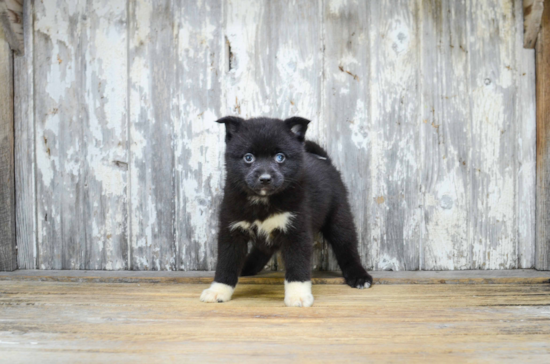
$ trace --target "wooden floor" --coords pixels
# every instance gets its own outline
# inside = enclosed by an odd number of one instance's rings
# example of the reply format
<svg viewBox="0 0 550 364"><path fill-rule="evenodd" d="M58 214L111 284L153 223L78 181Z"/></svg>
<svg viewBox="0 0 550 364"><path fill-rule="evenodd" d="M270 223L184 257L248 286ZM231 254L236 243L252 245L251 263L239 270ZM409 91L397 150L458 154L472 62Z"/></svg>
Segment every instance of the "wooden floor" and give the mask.
<svg viewBox="0 0 550 364"><path fill-rule="evenodd" d="M297 362L493 362L550 363L550 287L549 283L527 284L456 284L376 285L367 290L358 290L335 284L318 284L313 287L315 302L313 308L286 308L283 303L284 286L275 284L239 284L231 302L220 304L199 303L199 295L207 284L70 282L0 279L0 363L149 362Z"/></svg>

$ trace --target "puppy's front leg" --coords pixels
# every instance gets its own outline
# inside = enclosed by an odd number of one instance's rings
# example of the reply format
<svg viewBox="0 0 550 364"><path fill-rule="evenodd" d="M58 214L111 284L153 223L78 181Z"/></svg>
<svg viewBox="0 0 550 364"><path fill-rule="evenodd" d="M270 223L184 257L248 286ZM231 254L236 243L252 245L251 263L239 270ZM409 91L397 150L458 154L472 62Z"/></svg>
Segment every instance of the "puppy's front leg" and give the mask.
<svg viewBox="0 0 550 364"><path fill-rule="evenodd" d="M236 285L238 281L238 277L245 259L247 252L247 244L248 236L238 231L232 231L228 228L221 228L218 240L218 259L214 281L209 288L203 291L200 298L201 302L226 302L230 300Z"/></svg>
<svg viewBox="0 0 550 364"><path fill-rule="evenodd" d="M311 289L311 269L310 264L313 247L313 238L306 233L286 237L282 245L282 253L286 270L285 275L285 297L284 301L287 306L292 307L310 307L314 300Z"/></svg>

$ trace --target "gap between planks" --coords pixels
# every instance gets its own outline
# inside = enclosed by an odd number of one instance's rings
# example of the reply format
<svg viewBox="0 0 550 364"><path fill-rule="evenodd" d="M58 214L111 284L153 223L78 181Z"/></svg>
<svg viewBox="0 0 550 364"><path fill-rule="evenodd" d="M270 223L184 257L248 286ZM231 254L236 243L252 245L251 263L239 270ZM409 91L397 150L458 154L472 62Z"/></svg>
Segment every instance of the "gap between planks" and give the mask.
<svg viewBox="0 0 550 364"><path fill-rule="evenodd" d="M212 282L214 275L213 271L189 271L185 272L151 271L101 271L37 270L19 270L14 272L0 272L0 281L34 281L67 282L123 283L167 283L190 284L203 284ZM550 284L550 271L524 270L491 270L483 271L477 270L455 271L379 271L371 272L375 284ZM264 272L252 277L240 277L239 284L284 284L284 272ZM312 280L314 284L344 284L344 280L339 272L314 271Z"/></svg>

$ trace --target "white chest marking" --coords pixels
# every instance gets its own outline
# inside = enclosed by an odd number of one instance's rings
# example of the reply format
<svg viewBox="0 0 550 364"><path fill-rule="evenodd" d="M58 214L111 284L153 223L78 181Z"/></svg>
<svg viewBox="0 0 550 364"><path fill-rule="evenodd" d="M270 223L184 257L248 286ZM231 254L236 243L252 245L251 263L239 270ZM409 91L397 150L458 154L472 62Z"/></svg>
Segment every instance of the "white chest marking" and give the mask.
<svg viewBox="0 0 550 364"><path fill-rule="evenodd" d="M283 212L285 213L274 214L270 216L266 219L262 221L256 220L252 223L245 221L234 222L230 224L230 230L234 230L239 228L243 230L250 231L254 227L256 227L258 236L262 236L266 238L267 241L269 241L270 235L273 231L277 229L283 232L286 232L292 224L291 221L295 215L289 212Z"/></svg>

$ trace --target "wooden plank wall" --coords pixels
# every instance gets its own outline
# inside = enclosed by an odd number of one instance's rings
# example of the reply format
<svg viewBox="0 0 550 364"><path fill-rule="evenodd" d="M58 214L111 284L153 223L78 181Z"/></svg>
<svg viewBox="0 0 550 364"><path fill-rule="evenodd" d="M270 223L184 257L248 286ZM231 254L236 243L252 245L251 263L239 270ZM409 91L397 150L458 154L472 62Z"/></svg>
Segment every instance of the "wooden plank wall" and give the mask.
<svg viewBox="0 0 550 364"><path fill-rule="evenodd" d="M15 202L14 145L14 129L13 84L13 53L6 39L2 27L0 27L0 271L12 271L17 269L16 238L15 237Z"/></svg>
<svg viewBox="0 0 550 364"><path fill-rule="evenodd" d="M93 1L43 0L26 12L26 57L16 61L16 90L20 88L16 134L26 145L15 152L25 173L17 173L23 206L17 209L20 266L27 268L64 269L207 270L215 268L217 216L223 182L223 129L213 121L224 115L288 117L297 114L313 120L308 136L326 146L347 183L361 243L360 254L369 270L429 270L533 268L535 259L535 104L534 51L523 49L522 3L518 0L462 0L451 2L431 0L402 0L389 2L342 0L229 1ZM327 245L321 239L316 246L315 269L338 269ZM277 256L270 264L271 269L283 268Z"/></svg>
<svg viewBox="0 0 550 364"><path fill-rule="evenodd" d="M32 0L24 0L23 7L23 15L24 43L25 53L14 57L14 116L16 141L15 146L15 154L16 212L16 239L18 247L18 269L36 269L38 257L36 231L36 205L35 156L34 93L34 76L33 40L34 36L33 27L33 13Z"/></svg>
<svg viewBox="0 0 550 364"><path fill-rule="evenodd" d="M537 106L537 190L536 223L537 228L536 233L536 257L535 268L542 270L550 270L550 151L550 5L546 1L542 17L541 28L536 45L536 58L537 62L536 67L537 75L536 84Z"/></svg>

